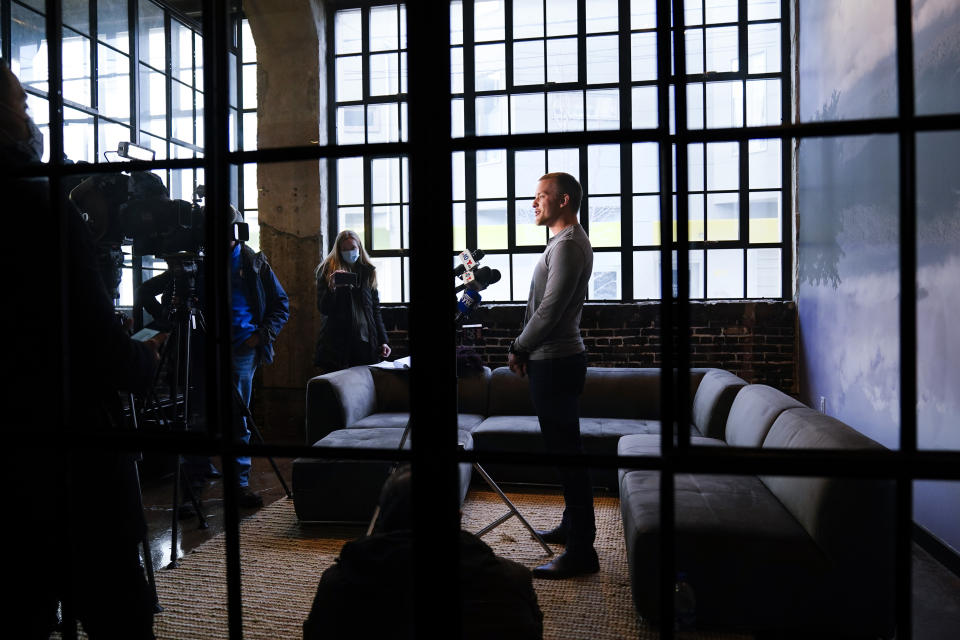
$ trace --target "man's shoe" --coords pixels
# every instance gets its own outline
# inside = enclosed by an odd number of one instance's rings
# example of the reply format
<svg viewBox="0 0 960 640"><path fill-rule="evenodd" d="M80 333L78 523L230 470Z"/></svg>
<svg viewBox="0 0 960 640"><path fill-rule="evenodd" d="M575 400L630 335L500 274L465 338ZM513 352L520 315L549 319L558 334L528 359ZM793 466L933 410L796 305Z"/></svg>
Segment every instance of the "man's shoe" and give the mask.
<svg viewBox="0 0 960 640"><path fill-rule="evenodd" d="M568 551L556 556L551 562L535 568L532 573L535 578L548 579L562 579L599 572L599 561L595 550L591 548L591 550L572 554Z"/></svg>
<svg viewBox="0 0 960 640"><path fill-rule="evenodd" d="M535 530L536 534L540 536L546 543L555 544L566 544L567 538L567 530L561 525L559 525L553 529L539 530Z"/></svg>
<svg viewBox="0 0 960 640"><path fill-rule="evenodd" d="M255 509L263 507L263 501L261 497L250 489L249 486L239 487L238 496L238 505L242 508Z"/></svg>

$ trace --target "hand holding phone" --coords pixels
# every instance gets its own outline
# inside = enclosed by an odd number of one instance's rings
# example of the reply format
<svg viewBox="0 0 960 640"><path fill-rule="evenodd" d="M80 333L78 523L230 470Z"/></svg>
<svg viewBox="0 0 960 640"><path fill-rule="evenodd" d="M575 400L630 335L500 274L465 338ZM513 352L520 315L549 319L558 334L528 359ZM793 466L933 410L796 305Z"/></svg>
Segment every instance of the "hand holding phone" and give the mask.
<svg viewBox="0 0 960 640"><path fill-rule="evenodd" d="M356 273L343 270L336 270L333 275L333 281L334 287L351 286L358 286L358 276Z"/></svg>

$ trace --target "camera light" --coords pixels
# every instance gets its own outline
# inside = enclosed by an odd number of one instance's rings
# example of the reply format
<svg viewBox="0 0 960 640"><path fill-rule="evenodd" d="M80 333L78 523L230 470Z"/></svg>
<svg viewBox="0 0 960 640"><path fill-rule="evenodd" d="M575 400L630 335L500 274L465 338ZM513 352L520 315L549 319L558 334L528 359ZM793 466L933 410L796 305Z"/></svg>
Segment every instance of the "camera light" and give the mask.
<svg viewBox="0 0 960 640"><path fill-rule="evenodd" d="M151 149L131 142L121 141L118 146L117 152L119 156L132 160L151 161L155 160L155 152Z"/></svg>

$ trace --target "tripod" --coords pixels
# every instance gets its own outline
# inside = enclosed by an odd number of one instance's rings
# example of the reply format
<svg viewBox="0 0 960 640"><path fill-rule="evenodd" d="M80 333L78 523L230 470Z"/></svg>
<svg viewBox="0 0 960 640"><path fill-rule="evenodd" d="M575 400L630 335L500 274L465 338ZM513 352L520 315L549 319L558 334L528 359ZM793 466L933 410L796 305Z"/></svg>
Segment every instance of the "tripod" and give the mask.
<svg viewBox="0 0 960 640"><path fill-rule="evenodd" d="M205 322L201 311L196 304L196 287L197 263L192 259L180 260L167 259L174 277L169 292L171 301L169 317L172 323L171 335L164 346L153 387L147 398L147 404L152 405L161 424L183 432L195 431L192 424L191 399L192 338L194 332L205 333ZM178 454L174 476L170 563L167 568L177 567L178 522L180 513L181 483L185 478L184 487L199 521L198 529L208 529L208 524L202 511L200 501L194 490L184 469L185 457ZM264 439L237 387L232 384L232 398L240 420L244 420L250 432L261 445ZM167 366L170 372L169 397L174 413L173 419L164 419L157 394L159 376ZM288 498L293 496L272 456L268 458ZM181 365L183 369L182 393L180 382ZM177 407L182 403L182 413Z"/></svg>

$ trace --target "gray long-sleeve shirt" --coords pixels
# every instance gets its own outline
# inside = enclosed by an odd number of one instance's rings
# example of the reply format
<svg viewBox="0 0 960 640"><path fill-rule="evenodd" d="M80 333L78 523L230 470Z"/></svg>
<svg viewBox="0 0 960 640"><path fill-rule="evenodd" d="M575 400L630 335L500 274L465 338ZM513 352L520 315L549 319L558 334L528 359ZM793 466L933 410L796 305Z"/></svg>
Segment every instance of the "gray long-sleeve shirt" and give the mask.
<svg viewBox="0 0 960 640"><path fill-rule="evenodd" d="M537 360L559 358L583 352L585 348L580 333L581 314L593 265L593 252L588 236L580 224L574 224L562 230L550 239L534 270L529 293L523 329L514 344L518 350L530 353L530 359Z"/></svg>

